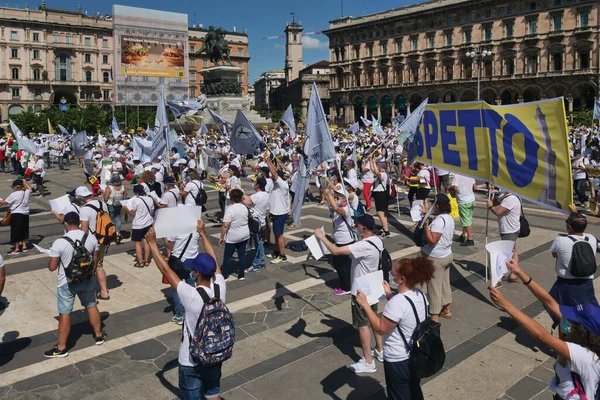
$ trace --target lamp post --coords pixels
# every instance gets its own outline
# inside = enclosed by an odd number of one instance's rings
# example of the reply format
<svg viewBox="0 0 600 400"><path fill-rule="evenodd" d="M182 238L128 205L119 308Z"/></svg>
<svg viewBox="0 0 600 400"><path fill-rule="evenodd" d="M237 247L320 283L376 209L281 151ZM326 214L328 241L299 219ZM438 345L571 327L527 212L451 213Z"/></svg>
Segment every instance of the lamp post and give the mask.
<svg viewBox="0 0 600 400"><path fill-rule="evenodd" d="M481 99L481 70L482 62L485 57L489 57L493 54L491 51L481 46L476 47L471 49L469 52L465 53L467 57L471 58L477 62L477 100L480 101Z"/></svg>

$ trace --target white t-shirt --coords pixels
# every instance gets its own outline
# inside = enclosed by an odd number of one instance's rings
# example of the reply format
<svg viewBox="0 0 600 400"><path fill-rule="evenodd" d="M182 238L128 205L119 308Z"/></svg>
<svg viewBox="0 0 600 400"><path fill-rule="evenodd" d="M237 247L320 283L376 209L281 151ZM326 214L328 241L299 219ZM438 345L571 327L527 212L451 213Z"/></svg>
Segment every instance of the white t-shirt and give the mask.
<svg viewBox="0 0 600 400"><path fill-rule="evenodd" d="M270 195L266 192L261 192L257 192L251 195L250 198L254 205L251 210L252 211L252 215L260 220L261 227L266 226L266 214L268 210L270 199L269 201Z"/></svg>
<svg viewBox="0 0 600 400"><path fill-rule="evenodd" d="M572 166L575 167L588 167L590 163L588 159L584 157L582 157L573 161ZM586 179L586 171L580 170L572 170L573 180Z"/></svg>
<svg viewBox="0 0 600 400"><path fill-rule="evenodd" d="M595 399L595 392L598 386L598 382L600 381L600 361L595 353L577 344L566 342L569 349L571 364L571 370L579 375L588 399Z"/></svg>
<svg viewBox="0 0 600 400"><path fill-rule="evenodd" d="M193 235L181 259L182 262L186 260L195 258L198 254L199 243L200 235L195 231L190 235ZM176 257L180 257L188 241L190 234L185 234L172 237L168 237L167 240L174 243L171 254Z"/></svg>
<svg viewBox="0 0 600 400"><path fill-rule="evenodd" d="M437 175L441 177L442 176L449 175L449 171L445 170L440 168L434 167L435 171L437 174Z"/></svg>
<svg viewBox="0 0 600 400"><path fill-rule="evenodd" d="M372 191L375 192L382 192L386 191L387 187L387 175L385 172L381 172L381 178L379 178L376 174L373 183L373 187Z"/></svg>
<svg viewBox="0 0 600 400"><path fill-rule="evenodd" d="M289 202L289 187L287 182L280 178L276 179L278 180L273 181L273 190L271 194L269 208L271 214L276 215L283 215L288 214Z"/></svg>
<svg viewBox="0 0 600 400"><path fill-rule="evenodd" d="M333 239L337 245L347 245L355 240L352 233L352 226L353 222L352 217L352 212L348 204L342 207L345 211L345 216L343 217L337 213L334 213L333 220L334 229L333 234Z"/></svg>
<svg viewBox="0 0 600 400"><path fill-rule="evenodd" d="M427 168L423 168L418 172L417 177L419 177L420 178L419 183L419 187L425 188L427 189L431 189L430 182L431 176L429 171Z"/></svg>
<svg viewBox="0 0 600 400"><path fill-rule="evenodd" d="M469 204L475 202L475 196L473 190L473 185L475 184L475 180L472 178L456 174L455 174L452 182L452 186L458 187L457 194L457 204Z"/></svg>
<svg viewBox="0 0 600 400"><path fill-rule="evenodd" d="M445 258L452 254L452 250L451 248L455 225L454 220L449 214L441 214L434 219L430 226L430 231L433 233L440 233L442 234L438 242L434 245L426 244L422 249L424 253L433 258Z"/></svg>
<svg viewBox="0 0 600 400"><path fill-rule="evenodd" d="M60 257L60 260L58 270L58 275L57 288L67 284L67 280L64 269L64 266L68 266L71 261L74 250L73 246L66 240L60 237L59 239L55 240L50 250L50 257ZM92 254L94 252L99 250L99 245L97 240L93 234L88 233L85 244L86 249ZM65 235L75 242L77 240L83 240L84 232L78 229L67 232Z"/></svg>
<svg viewBox="0 0 600 400"><path fill-rule="evenodd" d="M265 192L266 192L269 194L271 194L274 186L272 178L265 178L266 182L265 188Z"/></svg>
<svg viewBox="0 0 600 400"><path fill-rule="evenodd" d="M132 229L142 229L152 225L154 221L151 212L154 208L154 203L150 197L146 196L137 196L137 195L131 199L130 208L131 211L136 211L135 215L132 222Z"/></svg>
<svg viewBox="0 0 600 400"><path fill-rule="evenodd" d="M204 304L202 298L197 292L196 288L189 285L184 281L180 281L177 287L177 293L185 310L185 314L183 338L180 346L178 360L179 364L192 367L198 365L190 358L189 347L189 338L194 332ZM220 298L225 304L226 300L226 284L222 274L216 274L213 282L209 288L202 286L210 298L214 297L214 283L219 285Z"/></svg>
<svg viewBox="0 0 600 400"><path fill-rule="evenodd" d="M103 204L101 205L98 200L93 200L81 207L79 213L81 221L88 221L88 231L94 233L96 232L96 226L97 212L92 208L90 206L100 209L102 207L103 211L107 211L107 206Z"/></svg>
<svg viewBox="0 0 600 400"><path fill-rule="evenodd" d="M163 195L161 199L161 203L167 205L168 208L175 207L180 203L181 203L181 197L178 189L174 188L163 193Z"/></svg>
<svg viewBox="0 0 600 400"><path fill-rule="evenodd" d="M194 198L198 196L199 190L200 188L204 188L202 182L195 180L188 182L184 188L184 191L189 194L186 196L184 204L187 206L196 206L195 200Z"/></svg>
<svg viewBox="0 0 600 400"><path fill-rule="evenodd" d="M576 278L571 275L569 268L574 242L569 237L573 238L579 241L584 241L586 237L595 254L597 246L597 239L592 235L586 233L584 236L570 235L568 237L562 235L556 238L553 242L550 249L551 253L556 253L556 261L555 270L557 277L568 279L582 279L580 278ZM593 279L595 275L591 275L587 279Z"/></svg>
<svg viewBox="0 0 600 400"><path fill-rule="evenodd" d="M357 278L377 271L379 266L379 251L383 249L384 247L382 240L377 236L373 236L359 241L348 246L351 253L352 259L351 270L352 284L354 287L354 282ZM370 244L366 241L373 243L377 248Z"/></svg>
<svg viewBox="0 0 600 400"><path fill-rule="evenodd" d="M427 314L427 301L424 295L418 289L414 289L401 294L399 293L391 298L386 305L383 312L384 316L399 325L409 346L412 346L411 338L417 324L413 310L411 305L405 296L409 297L415 305L420 322L425 321ZM383 336L384 346L384 359L389 362L399 362L409 359L409 353L406 348L404 341L397 328L393 328L390 332Z"/></svg>
<svg viewBox="0 0 600 400"><path fill-rule="evenodd" d="M519 198L512 194L507 196L501 201L500 205L508 210L510 210L498 218L500 234L510 234L515 233L520 231L520 226L521 204Z"/></svg>
<svg viewBox="0 0 600 400"><path fill-rule="evenodd" d="M347 178L356 188L358 185L358 179L356 171L354 168L352 168L347 171Z"/></svg>
<svg viewBox="0 0 600 400"><path fill-rule="evenodd" d="M363 173L362 178L362 182L365 183L373 183L375 177L373 171L372 171L368 162L363 162L363 167L367 169L367 171Z"/></svg>
<svg viewBox="0 0 600 400"><path fill-rule="evenodd" d="M12 193L4 200L10 204L10 209L11 213L29 215L29 200L31 192L28 188L23 191L20 190L12 192Z"/></svg>
<svg viewBox="0 0 600 400"><path fill-rule="evenodd" d="M33 168L36 172L34 173L41 175L43 178L45 175L45 163L43 159L40 159L34 164Z"/></svg>
<svg viewBox="0 0 600 400"><path fill-rule="evenodd" d="M231 223L226 235L226 243L238 243L250 238L250 234L248 224L248 209L244 204L236 203L227 207L224 214L223 221L225 223Z"/></svg>

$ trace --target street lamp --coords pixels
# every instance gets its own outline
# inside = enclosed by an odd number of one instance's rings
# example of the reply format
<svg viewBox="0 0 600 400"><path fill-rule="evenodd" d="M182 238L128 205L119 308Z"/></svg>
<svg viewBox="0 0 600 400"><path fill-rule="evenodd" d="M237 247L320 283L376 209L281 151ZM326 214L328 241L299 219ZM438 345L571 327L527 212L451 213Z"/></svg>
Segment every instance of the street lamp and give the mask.
<svg viewBox="0 0 600 400"><path fill-rule="evenodd" d="M477 100L480 101L481 99L481 68L483 59L492 55L493 53L489 50L481 46L477 47L478 48L473 48L468 52L466 54L467 57L471 58L477 62Z"/></svg>

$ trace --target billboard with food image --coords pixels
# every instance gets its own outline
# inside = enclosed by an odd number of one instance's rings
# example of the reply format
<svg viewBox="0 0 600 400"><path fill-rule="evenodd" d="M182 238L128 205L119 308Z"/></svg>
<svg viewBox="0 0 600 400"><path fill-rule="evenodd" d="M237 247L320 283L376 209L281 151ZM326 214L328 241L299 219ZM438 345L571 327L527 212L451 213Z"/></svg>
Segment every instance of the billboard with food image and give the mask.
<svg viewBox="0 0 600 400"><path fill-rule="evenodd" d="M185 77L185 43L180 41L165 39L157 39L145 37L139 37L122 35L120 44L121 48L121 74L131 76L165 77L170 78L181 78Z"/></svg>

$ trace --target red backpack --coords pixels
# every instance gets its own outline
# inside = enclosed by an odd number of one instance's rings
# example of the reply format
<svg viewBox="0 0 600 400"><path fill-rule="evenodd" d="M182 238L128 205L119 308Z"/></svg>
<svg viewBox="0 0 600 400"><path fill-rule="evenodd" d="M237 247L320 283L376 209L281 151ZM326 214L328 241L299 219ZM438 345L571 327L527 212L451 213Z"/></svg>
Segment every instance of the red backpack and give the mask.
<svg viewBox="0 0 600 400"><path fill-rule="evenodd" d="M435 171L433 167L429 168L430 179L429 180L429 186L434 187L439 187L440 185L440 180L438 175Z"/></svg>

